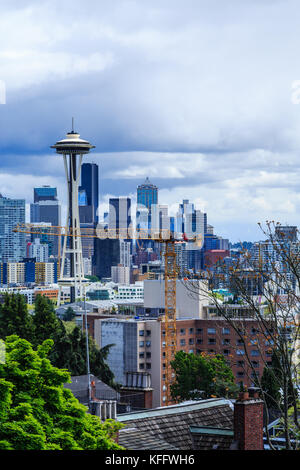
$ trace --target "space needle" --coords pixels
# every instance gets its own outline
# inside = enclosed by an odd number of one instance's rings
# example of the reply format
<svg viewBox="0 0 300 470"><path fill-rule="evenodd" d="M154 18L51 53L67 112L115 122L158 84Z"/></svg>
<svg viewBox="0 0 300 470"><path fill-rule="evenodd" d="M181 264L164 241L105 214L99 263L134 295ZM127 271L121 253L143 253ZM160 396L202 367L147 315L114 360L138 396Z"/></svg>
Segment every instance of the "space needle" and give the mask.
<svg viewBox="0 0 300 470"><path fill-rule="evenodd" d="M67 217L62 256L60 275L58 282L59 287L58 306L60 305L62 287L66 286L70 287L70 303L75 302L77 296L83 297L84 285L87 281L84 276L84 270L80 229L79 209L78 200L78 191L80 180L82 159L84 154L88 154L94 146L87 141L80 138L80 134L74 131L74 121L72 118L72 131L66 134L66 138L59 141L50 147L56 149L57 153L63 155L64 164L68 191L68 200ZM68 256L70 260L70 275L66 276L66 260Z"/></svg>

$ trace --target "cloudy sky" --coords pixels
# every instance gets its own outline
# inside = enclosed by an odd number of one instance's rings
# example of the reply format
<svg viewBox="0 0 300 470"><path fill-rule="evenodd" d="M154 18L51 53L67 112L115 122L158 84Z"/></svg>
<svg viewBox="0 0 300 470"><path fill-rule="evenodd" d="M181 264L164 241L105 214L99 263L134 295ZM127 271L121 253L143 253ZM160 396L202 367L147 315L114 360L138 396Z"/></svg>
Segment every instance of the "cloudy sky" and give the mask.
<svg viewBox="0 0 300 470"><path fill-rule="evenodd" d="M74 115L76 131L97 146L88 160L100 164L101 212L106 211L108 196L128 195L135 198L136 186L148 176L159 188L159 202L170 206L172 214L183 199L189 199L208 214L208 222L214 226L217 234L233 241L262 239L257 223L272 220L300 226L300 103L300 34L300 4L297 0L51 0L1 0L0 29L0 100L6 87L6 103L0 105L0 192L5 196L25 198L28 204L32 201L34 185L48 184L58 186L60 200L65 204L66 192L62 161L49 147L69 131Z"/></svg>

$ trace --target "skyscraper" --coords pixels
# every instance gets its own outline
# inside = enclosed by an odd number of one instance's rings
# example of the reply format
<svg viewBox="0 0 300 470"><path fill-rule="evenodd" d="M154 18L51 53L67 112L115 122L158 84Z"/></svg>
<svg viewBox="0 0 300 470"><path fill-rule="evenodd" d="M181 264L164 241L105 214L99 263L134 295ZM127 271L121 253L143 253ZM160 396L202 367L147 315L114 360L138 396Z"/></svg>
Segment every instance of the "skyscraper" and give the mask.
<svg viewBox="0 0 300 470"><path fill-rule="evenodd" d="M131 223L131 199L128 197L120 197L114 198L109 199L109 214L108 229L119 229L126 230L130 227Z"/></svg>
<svg viewBox="0 0 300 470"><path fill-rule="evenodd" d="M120 262L120 240L107 238L103 239L94 238L94 253L92 259L92 273L100 279L105 278L111 278L111 266L117 266Z"/></svg>
<svg viewBox="0 0 300 470"><path fill-rule="evenodd" d="M156 204L152 204L151 209L151 229L156 232L163 231L164 234L167 230L170 230L170 218L168 214L168 206L166 205Z"/></svg>
<svg viewBox="0 0 300 470"><path fill-rule="evenodd" d="M44 186L42 187L38 187L33 189L34 197L34 202L30 206L30 223L51 223L52 226L61 226L61 208L60 203L57 198L57 188L48 186ZM49 255L58 256L58 237L49 235ZM35 238L39 238L39 236L35 234L32 239L33 242Z"/></svg>
<svg viewBox="0 0 300 470"><path fill-rule="evenodd" d="M137 202L138 206L140 204L148 208L149 212L151 209L152 204L157 204L158 202L158 190L157 186L156 186L150 182L149 178L147 177L144 183L138 186L137 189Z"/></svg>
<svg viewBox="0 0 300 470"><path fill-rule="evenodd" d="M98 165L94 163L83 163L81 167L81 185L78 192L79 213L80 227L83 228L94 228L98 222L99 191L99 176ZM82 239L82 246L83 258L90 259L92 258L94 250L94 244L92 238L84 237Z"/></svg>
<svg viewBox="0 0 300 470"><path fill-rule="evenodd" d="M26 245L25 234L20 232L13 232L13 228L18 224L25 224L25 199L11 199L4 197L0 194L0 262L20 262L26 255Z"/></svg>
<svg viewBox="0 0 300 470"><path fill-rule="evenodd" d="M79 188L79 207L80 223L97 223L98 221L99 190L99 174L98 165L94 163L83 163L81 169L81 184Z"/></svg>
<svg viewBox="0 0 300 470"><path fill-rule="evenodd" d="M147 229L151 228L151 209L152 205L158 204L158 187L151 183L148 177L147 177L144 183L137 187L137 208L136 215L137 225L137 229Z"/></svg>
<svg viewBox="0 0 300 470"><path fill-rule="evenodd" d="M44 187L40 187L34 188L34 203L40 202L41 201L50 200L57 201L57 190L55 187L51 187L47 185L42 186Z"/></svg>

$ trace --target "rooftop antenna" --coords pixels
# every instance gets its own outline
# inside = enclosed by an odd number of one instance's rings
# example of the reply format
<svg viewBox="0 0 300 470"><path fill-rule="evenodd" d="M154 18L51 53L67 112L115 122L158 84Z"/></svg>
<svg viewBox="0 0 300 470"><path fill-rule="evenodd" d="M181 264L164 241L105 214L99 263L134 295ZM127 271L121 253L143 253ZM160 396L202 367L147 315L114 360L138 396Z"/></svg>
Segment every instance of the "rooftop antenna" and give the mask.
<svg viewBox="0 0 300 470"><path fill-rule="evenodd" d="M72 133L74 133L74 117L72 117Z"/></svg>

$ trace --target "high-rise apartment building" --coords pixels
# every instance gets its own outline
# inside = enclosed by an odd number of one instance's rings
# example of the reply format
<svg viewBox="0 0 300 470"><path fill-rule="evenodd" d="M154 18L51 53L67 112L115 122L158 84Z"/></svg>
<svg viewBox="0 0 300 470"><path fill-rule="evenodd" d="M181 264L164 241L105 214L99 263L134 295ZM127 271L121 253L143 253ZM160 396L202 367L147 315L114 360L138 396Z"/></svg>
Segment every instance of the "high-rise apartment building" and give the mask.
<svg viewBox="0 0 300 470"><path fill-rule="evenodd" d="M20 232L13 232L14 227L18 224L25 224L25 199L12 199L4 197L0 194L0 262L17 262L22 260L26 255L26 245L25 234Z"/></svg>

